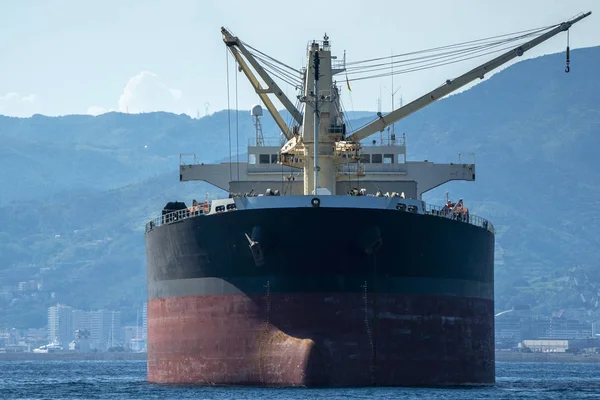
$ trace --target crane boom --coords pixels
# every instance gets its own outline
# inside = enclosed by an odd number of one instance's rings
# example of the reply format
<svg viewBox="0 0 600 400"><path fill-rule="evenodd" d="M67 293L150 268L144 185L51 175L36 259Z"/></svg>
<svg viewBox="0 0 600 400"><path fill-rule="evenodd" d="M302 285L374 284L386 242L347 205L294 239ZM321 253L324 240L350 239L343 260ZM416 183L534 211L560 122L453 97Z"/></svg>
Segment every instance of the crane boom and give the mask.
<svg viewBox="0 0 600 400"><path fill-rule="evenodd" d="M263 103L270 113L286 138L292 138L293 136L290 130L270 99L258 80L247 65L246 62L236 49L230 47L230 49L238 64L245 74Z"/></svg>
<svg viewBox="0 0 600 400"><path fill-rule="evenodd" d="M223 36L223 40L230 50L236 59L241 69L242 69L257 93L265 105L288 140L292 138L292 134L268 96L268 92L274 94L288 111L300 126L303 120L301 112L297 109L271 77L261 66L238 38L233 36L226 28L222 27L221 30ZM268 88L263 88L246 63L244 57L268 86Z"/></svg>
<svg viewBox="0 0 600 400"><path fill-rule="evenodd" d="M483 79L484 75L499 67L518 56L522 56L524 52L531 49L556 35L561 32L566 31L574 24L591 14L591 11L580 15L566 22L562 23L551 30L509 51L482 65L477 67L453 80L449 80L441 86L400 108L395 110L349 135L347 140L358 142L379 131L383 131L387 127L426 106L466 85L478 78Z"/></svg>

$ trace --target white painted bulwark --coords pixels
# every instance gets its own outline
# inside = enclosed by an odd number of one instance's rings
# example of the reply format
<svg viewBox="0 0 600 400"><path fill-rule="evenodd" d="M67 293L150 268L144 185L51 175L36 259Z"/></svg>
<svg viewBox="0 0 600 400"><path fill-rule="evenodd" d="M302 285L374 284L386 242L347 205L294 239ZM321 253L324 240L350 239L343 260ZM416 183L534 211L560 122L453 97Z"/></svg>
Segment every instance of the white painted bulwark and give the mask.
<svg viewBox="0 0 600 400"><path fill-rule="evenodd" d="M423 201L412 199L403 199L399 197L352 196L329 195L307 196L271 196L249 197L238 197L233 199L238 210L281 208L312 208L316 207L333 208L346 208L351 209L355 208L366 209L384 209L397 210L399 204L405 205L407 210L410 208L415 213L423 214L425 206Z"/></svg>

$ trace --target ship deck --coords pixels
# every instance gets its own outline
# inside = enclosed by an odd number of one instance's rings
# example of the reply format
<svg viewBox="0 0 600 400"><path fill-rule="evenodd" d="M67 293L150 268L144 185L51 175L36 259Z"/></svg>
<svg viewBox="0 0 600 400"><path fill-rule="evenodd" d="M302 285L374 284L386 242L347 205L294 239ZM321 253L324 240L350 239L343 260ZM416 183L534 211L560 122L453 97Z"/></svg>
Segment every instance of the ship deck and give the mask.
<svg viewBox="0 0 600 400"><path fill-rule="evenodd" d="M400 212L409 212L437 218L451 219L478 227L494 233L494 225L488 220L469 212L463 213L454 212L446 207L427 204L423 201L414 199L406 199L396 196L390 197L338 195L330 196L322 196L306 195L304 196L270 196L236 197L225 199L213 200L208 210L198 207L191 207L166 213L161 216L156 217L147 222L145 228L146 233L159 226L199 216L207 217L224 212L232 212L253 209L318 207L341 208L370 209L378 210L383 209L396 210Z"/></svg>

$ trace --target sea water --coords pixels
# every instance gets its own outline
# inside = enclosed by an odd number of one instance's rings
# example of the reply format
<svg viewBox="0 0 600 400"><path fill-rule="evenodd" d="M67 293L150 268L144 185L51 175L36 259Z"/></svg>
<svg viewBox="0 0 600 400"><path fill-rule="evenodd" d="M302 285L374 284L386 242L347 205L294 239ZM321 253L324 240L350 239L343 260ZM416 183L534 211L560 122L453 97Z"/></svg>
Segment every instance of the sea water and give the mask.
<svg viewBox="0 0 600 400"><path fill-rule="evenodd" d="M206 387L159 385L146 382L146 361L0 361L0 400L23 399L213 399L217 400L234 399L304 399L344 400L381 398L386 399L585 399L600 398L600 364L570 363L496 363L497 383L490 387L454 388L354 388L318 389L288 388Z"/></svg>

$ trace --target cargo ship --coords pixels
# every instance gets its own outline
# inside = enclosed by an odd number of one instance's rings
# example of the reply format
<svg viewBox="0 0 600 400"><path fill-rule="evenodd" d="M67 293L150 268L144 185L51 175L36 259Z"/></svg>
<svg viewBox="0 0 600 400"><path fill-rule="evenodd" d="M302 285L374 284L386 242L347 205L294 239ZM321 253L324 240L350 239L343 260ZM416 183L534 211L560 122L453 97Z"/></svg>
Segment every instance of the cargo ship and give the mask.
<svg viewBox="0 0 600 400"><path fill-rule="evenodd" d="M189 205L176 201L166 204L161 215L146 224L148 312L148 382L234 385L328 387L365 386L416 386L494 384L494 229L492 223L469 212L462 199L437 207L424 203L422 195L451 180L475 181L475 163L442 163L406 161L406 140L388 129L385 140L364 143L369 136L384 131L401 119L485 75L559 33L590 14L586 12L566 22L515 36L520 42L500 55L389 113L379 113L372 122L350 133L334 75L347 73L346 60L332 56L330 38L308 42L306 67L298 71L298 109L271 76L288 66L251 47L222 27L223 41L281 131L283 143L266 143L260 128L261 106L252 108L256 126L254 142L248 147L248 159L239 163L204 164L194 158L180 163L180 181L205 181L230 193L227 197ZM288 126L271 99L275 98L284 106L292 123Z"/></svg>

